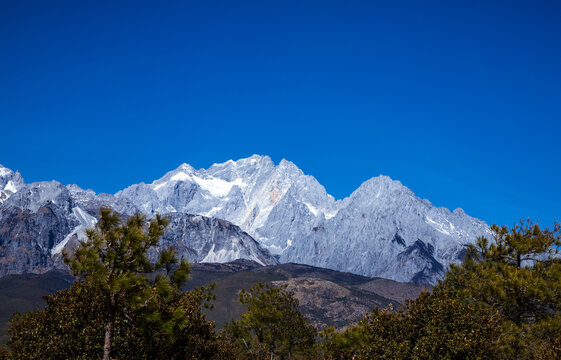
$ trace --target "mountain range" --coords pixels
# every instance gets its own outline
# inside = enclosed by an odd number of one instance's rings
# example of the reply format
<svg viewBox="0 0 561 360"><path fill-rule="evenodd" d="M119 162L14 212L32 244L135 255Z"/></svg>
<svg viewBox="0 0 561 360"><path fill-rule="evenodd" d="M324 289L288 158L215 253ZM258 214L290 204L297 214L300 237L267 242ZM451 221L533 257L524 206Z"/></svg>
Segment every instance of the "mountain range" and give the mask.
<svg viewBox="0 0 561 360"><path fill-rule="evenodd" d="M428 200L418 198L411 190L386 176L374 177L364 183L347 198L336 201L315 178L305 174L292 162L283 160L277 165L267 156L254 155L248 158L213 165L209 168L197 170L185 163L149 184L134 184L114 194L97 194L74 185L64 185L55 181L26 184L20 173L0 166L0 275L47 271L64 268L60 255L63 248L71 249L84 235L84 230L95 225L101 205L111 207L125 218L137 212L152 216L159 213L170 217L170 225L161 246L174 246L180 255L194 262L228 262L238 259L248 259L263 265L274 265L280 263L299 263L372 277L379 277L405 282L433 284L442 277L448 264L462 259L466 245L475 241L478 236L489 236L489 227L485 222L469 216L462 209L450 210L433 206Z"/></svg>

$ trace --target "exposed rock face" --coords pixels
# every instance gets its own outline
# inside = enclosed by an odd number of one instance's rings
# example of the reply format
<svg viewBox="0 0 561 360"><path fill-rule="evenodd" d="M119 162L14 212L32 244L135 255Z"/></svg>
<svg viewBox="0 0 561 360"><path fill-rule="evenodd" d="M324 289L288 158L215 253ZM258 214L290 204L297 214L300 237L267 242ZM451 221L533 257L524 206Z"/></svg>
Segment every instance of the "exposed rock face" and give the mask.
<svg viewBox="0 0 561 360"><path fill-rule="evenodd" d="M335 201L312 176L307 176L291 162L283 160L277 166L268 157L255 155L250 158L216 164L207 169L196 170L186 163L150 184L133 185L115 195L120 199L126 199L148 213L186 212L225 219L238 225L279 258L280 262L297 262L370 276L378 276L400 281L411 281L419 283L434 283L442 277L448 264L460 259L466 244L473 242L479 236L488 234L488 226L483 221L467 216L460 208L452 212L445 208L436 208L427 200L420 199L408 188L386 176L375 177L367 181L346 199Z"/></svg>
<svg viewBox="0 0 561 360"><path fill-rule="evenodd" d="M308 318L316 328L322 329L330 325L335 325L339 329L357 321L370 311L377 306L381 308L387 308L392 301L371 293L359 292L331 281L312 278L295 278L285 281L275 281L271 283L276 286L286 286L286 289L294 294L294 298L298 300L302 314Z"/></svg>
<svg viewBox="0 0 561 360"><path fill-rule="evenodd" d="M249 158L214 165L207 169L196 170L186 163L150 184L135 184L113 195L84 190L75 185L63 186L55 182L40 191L31 191L35 184L25 186L19 174L1 167L0 188L6 194L1 205L0 226L4 226L18 212L7 208L14 207L29 211L28 218L51 200L57 209L57 216L66 218L67 226L60 225L50 250L47 242L44 248L54 256L81 234L86 227L94 224L100 206L109 206L127 217L139 211L150 215L157 213L171 216L172 223L164 241L181 249L181 254L193 261L232 261L237 256L266 264L276 263L266 249L282 262L296 262L369 276L421 283L434 283L442 277L448 264L460 259L466 244L474 242L479 235L489 235L489 228L484 222L468 216L460 208L452 212L445 208L436 208L427 200L422 200L398 181L382 175L368 180L347 198L337 201L311 176L306 175L291 162L283 160L276 166L269 157L255 155ZM14 235L5 235L0 245L13 251ZM10 180L17 191L5 190ZM2 268L0 274L8 272ZM3 264L9 260L0 259ZM14 255L7 252L5 257Z"/></svg>
<svg viewBox="0 0 561 360"><path fill-rule="evenodd" d="M173 246L177 252L193 262L227 263L239 259L251 260L261 265L269 265L278 264L277 260L267 252L263 250L255 240L237 226L225 220L210 218L199 215L193 215L177 213L171 213L170 218L170 224L161 242L161 246Z"/></svg>
<svg viewBox="0 0 561 360"><path fill-rule="evenodd" d="M0 205L0 275L35 272L42 273L52 269L61 268L63 265L59 258L61 255L51 256L53 248L67 238L80 223L72 214L72 201L66 188L57 182L46 182L44 183L35 183L22 188L16 193L11 196Z"/></svg>
<svg viewBox="0 0 561 360"><path fill-rule="evenodd" d="M138 212L137 208L125 199L120 199L108 194L97 195L91 190L84 191L75 185L64 186L57 181L19 185L17 192L11 192L0 205L0 275L28 273L43 273L55 269L65 269L61 254L63 249L72 249L78 240L85 238L85 230L96 225L100 206L108 206L116 210L126 217ZM278 264L277 260L259 246L253 238L228 221L181 213L170 214L171 222L167 232L161 242L161 246L174 246L180 256L192 261L232 261L239 258L243 258L255 261L262 265Z"/></svg>
<svg viewBox="0 0 561 360"><path fill-rule="evenodd" d="M11 170L0 165L0 204L13 194L17 192L19 189L25 185L24 181L20 173L17 170L15 173Z"/></svg>
<svg viewBox="0 0 561 360"><path fill-rule="evenodd" d="M460 208L451 213L447 208L434 208L430 202L418 198L398 181L392 181L389 177L382 176L368 180L349 197L337 203L338 210L335 216L322 222L316 231L309 232L298 245L288 248L281 257L281 261L288 259L294 262L312 263L316 266L327 266L331 268L371 276L381 277L399 281L411 281L419 283L434 283L443 276L445 269L450 262L458 261L466 244L474 242L477 237L488 233L488 227L484 222L467 216ZM311 258L305 254L314 254Z"/></svg>
<svg viewBox="0 0 561 360"><path fill-rule="evenodd" d="M335 201L313 177L304 175L293 163L284 160L276 167L269 157L254 156L235 162L231 161L221 164L215 164L207 170L196 170L186 163L150 184L136 184L116 194L116 198L129 200L145 213L161 213L184 212L225 219L239 226L275 254L280 254L295 238L299 238L313 227L323 218L330 215L334 208Z"/></svg>

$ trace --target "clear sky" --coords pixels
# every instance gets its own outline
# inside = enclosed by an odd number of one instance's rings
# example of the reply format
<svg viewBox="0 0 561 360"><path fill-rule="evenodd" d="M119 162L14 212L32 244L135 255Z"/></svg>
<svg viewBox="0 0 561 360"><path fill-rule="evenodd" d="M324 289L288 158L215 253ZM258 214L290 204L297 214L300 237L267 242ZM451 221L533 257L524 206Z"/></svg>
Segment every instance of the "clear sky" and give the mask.
<svg viewBox="0 0 561 360"><path fill-rule="evenodd" d="M185 162L197 168L258 153L271 156L276 163L284 157L318 179L335 198L345 198L364 181L380 174L390 175L436 206L461 207L469 214L491 223L508 224L527 216L548 226L561 217L561 2L552 0L516 1L275 1L1 1L0 8L0 164L21 172L27 182L53 179L110 194L133 183L150 182Z"/></svg>

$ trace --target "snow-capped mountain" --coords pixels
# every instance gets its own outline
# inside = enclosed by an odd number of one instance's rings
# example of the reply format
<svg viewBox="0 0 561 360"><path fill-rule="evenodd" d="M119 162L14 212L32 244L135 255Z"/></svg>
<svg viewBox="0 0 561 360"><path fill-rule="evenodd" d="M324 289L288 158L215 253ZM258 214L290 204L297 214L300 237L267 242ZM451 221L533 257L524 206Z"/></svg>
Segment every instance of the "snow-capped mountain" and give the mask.
<svg viewBox="0 0 561 360"><path fill-rule="evenodd" d="M433 282L442 276L448 263L461 259L465 245L488 233L488 226L484 222L468 216L459 208L452 212L445 208L436 208L427 200L422 200L399 182L382 175L368 180L348 198L336 201L314 177L306 175L291 162L283 160L276 166L269 157L255 155L250 158L216 164L207 169L196 170L186 163L150 184L137 184L117 193L116 198L127 200L146 213L162 213L185 212L225 219L238 225L283 262L297 262L370 276L378 276L400 281Z"/></svg>
<svg viewBox="0 0 561 360"><path fill-rule="evenodd" d="M336 201L313 176L306 175L293 163L283 160L277 165L267 156L255 155L249 158L214 165L207 169L197 170L185 163L150 184L135 184L115 194L96 194L91 190L84 190L75 185L64 186L56 182L25 185L19 174L4 170L12 179L19 175L15 193L11 189L0 206L0 275L5 273L6 261L23 243L18 240L21 232L6 234L6 230L17 224L23 213L26 225L41 213L52 213L53 219L47 222L53 235L46 235L47 227L39 234L29 235L29 240L37 248L48 249L45 259L55 258L59 252L83 233L83 229L93 225L100 206L109 206L126 216L139 212L151 215L157 213L170 216L172 222L163 242L173 245L192 261L224 262L233 260L237 257L251 259L263 264L276 263L270 252L281 262L296 262L369 276L422 283L433 283L443 275L448 264L461 258L466 244L473 242L479 235L488 235L488 227L484 222L468 216L460 208L452 212L445 208L436 208L427 200L420 199L408 188L386 176L375 177L365 182L347 198Z"/></svg>
<svg viewBox="0 0 561 360"><path fill-rule="evenodd" d="M239 226L275 254L281 254L290 244L324 220L334 216L337 210L336 202L312 176L307 176L291 162L282 160L277 167L269 157L255 155L249 158L214 165L207 169L196 170L186 163L150 184L135 184L117 193L115 198L128 200L145 213L166 213L180 212L198 214L227 220Z"/></svg>
<svg viewBox="0 0 561 360"><path fill-rule="evenodd" d="M41 273L54 269L64 269L61 253L63 249L72 249L78 240L85 238L85 230L96 225L100 206L111 207L126 217L140 211L126 199L119 199L109 194L96 194L90 190L84 190L75 185L65 186L55 181L33 183L26 186L20 175L5 168L0 168L11 180L4 180L8 184L13 181L14 192L9 185L0 204L0 275L35 272ZM263 265L278 264L277 260L266 251L262 249L254 239L235 225L223 220L183 213L170 214L170 224L161 242L162 247L171 245L175 247L179 255L193 262L227 262L241 258L255 261Z"/></svg>
<svg viewBox="0 0 561 360"><path fill-rule="evenodd" d="M303 237L299 244L290 247L281 255L281 260L288 259L294 262L312 262L316 266L340 269L353 273L386 278L399 281L410 281L420 283L435 283L437 279L441 278L448 264L459 260L463 257L465 245L475 241L479 236L488 234L488 226L482 221L469 217L460 208L452 212L445 208L436 208L427 200L422 200L415 196L413 192L400 183L385 176L379 176L364 183L349 197L336 203L338 212L333 218L327 219Z"/></svg>

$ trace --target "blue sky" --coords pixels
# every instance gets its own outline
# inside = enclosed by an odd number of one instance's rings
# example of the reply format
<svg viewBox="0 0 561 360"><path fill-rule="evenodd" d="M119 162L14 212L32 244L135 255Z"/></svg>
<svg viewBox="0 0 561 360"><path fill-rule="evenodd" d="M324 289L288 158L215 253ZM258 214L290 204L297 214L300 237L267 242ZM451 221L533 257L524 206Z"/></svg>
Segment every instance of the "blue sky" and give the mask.
<svg viewBox="0 0 561 360"><path fill-rule="evenodd" d="M0 164L21 171L27 182L53 179L110 194L139 181L150 182L185 162L197 168L258 153L292 161L306 173L315 176L335 198L344 198L370 177L385 173L440 207L459 208L490 223L509 224L527 216L548 226L561 217L561 131L561 2L538 0L534 1L221 1L127 1L5 1L0 4Z"/></svg>

